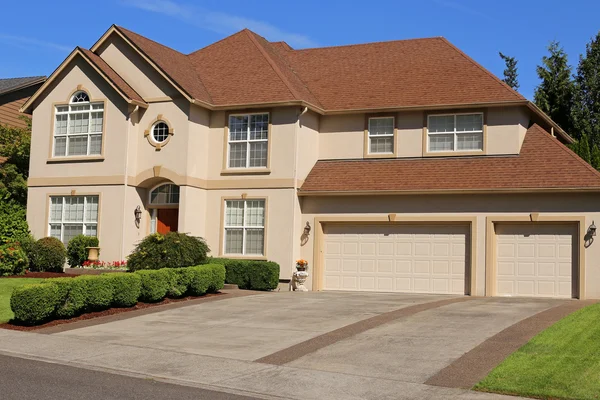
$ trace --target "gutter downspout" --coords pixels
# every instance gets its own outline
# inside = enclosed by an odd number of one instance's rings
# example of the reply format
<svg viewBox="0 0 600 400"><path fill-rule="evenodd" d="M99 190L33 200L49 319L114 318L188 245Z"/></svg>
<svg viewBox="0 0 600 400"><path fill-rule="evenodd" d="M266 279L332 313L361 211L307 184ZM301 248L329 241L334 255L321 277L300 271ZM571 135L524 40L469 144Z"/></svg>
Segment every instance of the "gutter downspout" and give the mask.
<svg viewBox="0 0 600 400"><path fill-rule="evenodd" d="M134 114L137 118L137 113L140 107L137 104L134 109L128 114L128 119L130 123L127 130L127 137L125 149L126 151L124 181L123 206L122 231L121 229L121 241L120 260L124 260L125 248L125 243L124 239L125 235L126 224L125 222L127 217L126 212L127 199L128 175L129 150L130 132L133 125L132 119Z"/></svg>
<svg viewBox="0 0 600 400"><path fill-rule="evenodd" d="M292 251L292 259L290 263L290 280L292 277L294 261L293 253L295 245L295 211L296 203L300 201L297 195L297 169L299 154L299 144L298 140L299 136L298 133L301 117L308 111L308 107L304 107L298 115L297 120L294 125L294 151L293 176L293 181L292 210L294 210L294 222L292 225L294 228L291 233ZM303 224L300 218L300 226Z"/></svg>

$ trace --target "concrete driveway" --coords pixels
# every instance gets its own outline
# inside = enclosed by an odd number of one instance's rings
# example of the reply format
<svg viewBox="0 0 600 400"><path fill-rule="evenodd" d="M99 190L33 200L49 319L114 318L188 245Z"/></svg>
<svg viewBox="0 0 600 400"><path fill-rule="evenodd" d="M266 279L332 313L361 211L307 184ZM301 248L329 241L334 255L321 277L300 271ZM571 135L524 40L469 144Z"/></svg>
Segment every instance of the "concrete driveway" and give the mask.
<svg viewBox="0 0 600 400"><path fill-rule="evenodd" d="M173 376L189 374L188 367L171 359L167 367L148 364L167 362L154 359L176 354L191 365L193 356L207 367L218 360L223 360L215 371L223 371L221 379L211 376L210 384L229 389L292 398L388 398L392 399L437 398L494 399L502 396L425 385L427 380L490 337L528 317L566 302L561 300L545 299L478 298L428 295L325 292L293 293L279 292L221 300L45 336L95 344L131 346L144 352L131 352L140 358L138 367L130 367L134 360L120 357L118 353L90 355L85 362L106 367L117 364L133 371L144 368L162 372L166 367ZM236 365L243 366L238 374L231 373Z"/></svg>

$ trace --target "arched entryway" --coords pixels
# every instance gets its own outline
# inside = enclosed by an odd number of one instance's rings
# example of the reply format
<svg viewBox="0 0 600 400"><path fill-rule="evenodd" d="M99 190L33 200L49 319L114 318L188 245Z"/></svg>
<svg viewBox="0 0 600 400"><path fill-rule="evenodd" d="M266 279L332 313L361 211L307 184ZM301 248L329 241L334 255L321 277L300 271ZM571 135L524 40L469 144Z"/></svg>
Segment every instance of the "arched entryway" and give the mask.
<svg viewBox="0 0 600 400"><path fill-rule="evenodd" d="M149 190L148 208L150 212L151 223L150 224L150 233L157 233L165 234L169 232L173 232L178 231L179 201L180 195L180 187L172 183L162 183Z"/></svg>

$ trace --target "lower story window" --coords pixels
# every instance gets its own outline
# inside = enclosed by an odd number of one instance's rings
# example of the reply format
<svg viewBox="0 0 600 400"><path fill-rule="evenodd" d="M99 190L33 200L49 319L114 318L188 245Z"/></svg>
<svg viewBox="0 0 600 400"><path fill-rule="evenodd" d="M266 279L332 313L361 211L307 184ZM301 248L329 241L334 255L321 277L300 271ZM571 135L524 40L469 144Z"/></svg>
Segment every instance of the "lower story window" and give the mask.
<svg viewBox="0 0 600 400"><path fill-rule="evenodd" d="M224 227L225 231L224 240L224 253L232 255L264 255L265 227L265 199L250 199L248 200L225 200L225 216Z"/></svg>
<svg viewBox="0 0 600 400"><path fill-rule="evenodd" d="M88 236L97 236L99 196L50 196L49 229L49 235L62 241L66 245L74 237L81 234Z"/></svg>

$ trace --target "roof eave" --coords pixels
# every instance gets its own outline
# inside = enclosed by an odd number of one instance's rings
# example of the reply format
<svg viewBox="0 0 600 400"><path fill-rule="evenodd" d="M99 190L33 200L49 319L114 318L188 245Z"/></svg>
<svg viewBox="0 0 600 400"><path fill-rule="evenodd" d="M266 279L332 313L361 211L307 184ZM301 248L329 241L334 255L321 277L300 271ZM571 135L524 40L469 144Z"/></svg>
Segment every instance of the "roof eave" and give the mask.
<svg viewBox="0 0 600 400"><path fill-rule="evenodd" d="M457 104L455 103L428 105L394 106L388 107L361 108L333 110L324 110L324 114L333 115L359 113L391 112L395 111L418 110L442 110L455 109L472 108L495 107L523 106L528 104L528 100L510 100L512 101L492 102L484 102L462 103Z"/></svg>
<svg viewBox="0 0 600 400"><path fill-rule="evenodd" d="M27 88L44 82L47 78L45 77L41 77L36 79L20 85L11 88L4 91L0 91L0 95L4 95L7 94Z"/></svg>
<svg viewBox="0 0 600 400"><path fill-rule="evenodd" d="M540 193L596 193L600 192L600 186L596 187L576 187L554 188L498 188L476 189L440 189L418 190L373 190L351 191L327 190L310 190L304 191L300 189L297 192L298 196L304 197L317 196L355 196L378 195L419 195L454 194L495 194Z"/></svg>
<svg viewBox="0 0 600 400"><path fill-rule="evenodd" d="M564 140L570 144L575 143L576 140L572 137L565 131L544 112L536 105L532 101L527 101L527 105L529 109L533 111L534 113L540 117L553 128L555 134L559 134Z"/></svg>

